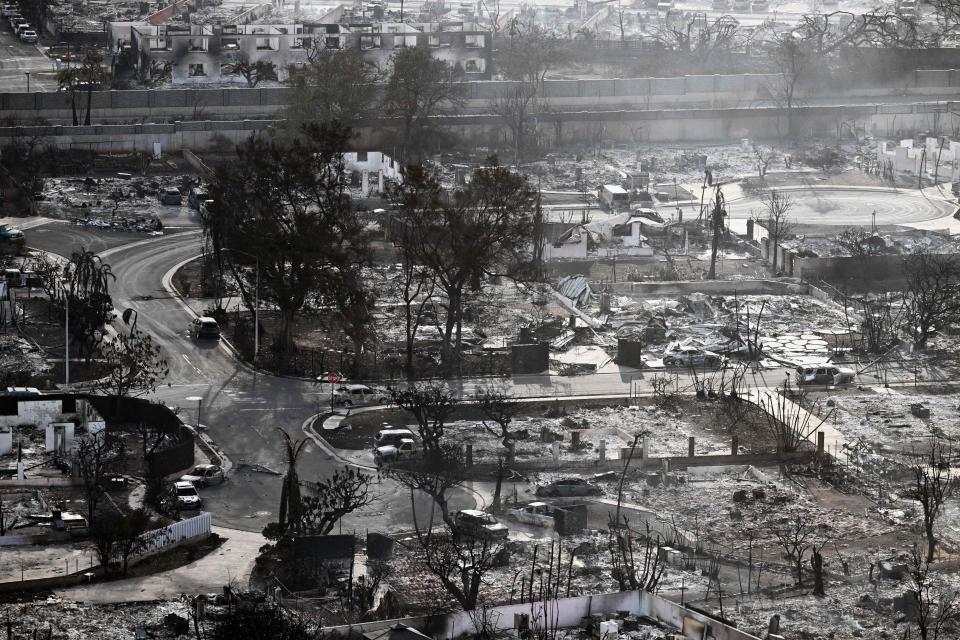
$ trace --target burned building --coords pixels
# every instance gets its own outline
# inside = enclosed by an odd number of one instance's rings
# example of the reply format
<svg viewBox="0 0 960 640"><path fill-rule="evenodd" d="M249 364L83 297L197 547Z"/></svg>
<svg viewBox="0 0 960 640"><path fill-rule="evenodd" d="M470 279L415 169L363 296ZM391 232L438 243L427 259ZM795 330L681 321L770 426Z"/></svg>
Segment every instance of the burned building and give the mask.
<svg viewBox="0 0 960 640"><path fill-rule="evenodd" d="M368 23L330 23L249 24L135 25L130 28L131 61L138 71L149 70L152 66L169 64L173 84L201 84L245 81L236 71L238 64L273 63L280 81L287 80L291 68L306 64L312 51L359 49L369 61L380 69L389 69L391 55L398 49L419 46L429 48L434 56L448 63L468 80L489 79L491 70L492 40L489 32L465 22L419 23Z"/></svg>

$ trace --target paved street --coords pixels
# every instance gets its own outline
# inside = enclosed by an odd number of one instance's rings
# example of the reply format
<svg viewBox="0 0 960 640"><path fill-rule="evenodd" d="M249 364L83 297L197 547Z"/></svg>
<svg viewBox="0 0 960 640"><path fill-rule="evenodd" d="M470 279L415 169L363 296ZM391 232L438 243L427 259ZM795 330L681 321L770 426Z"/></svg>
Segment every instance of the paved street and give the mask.
<svg viewBox="0 0 960 640"><path fill-rule="evenodd" d="M13 33L5 18L0 24L0 92L27 92L27 72L30 72L29 91L57 91L57 83L54 76L55 70L53 61L44 55L37 45L22 43Z"/></svg>
<svg viewBox="0 0 960 640"><path fill-rule="evenodd" d="M816 187L816 192L805 189L782 189L794 201L790 212L791 218L802 224L833 225L841 226L854 225L870 225L874 222L878 225L917 223L949 217L957 207L938 199L930 198L918 192L897 192L878 190L861 190L835 189ZM746 219L763 215L765 210L763 202L755 197L727 201L729 214L732 219Z"/></svg>
<svg viewBox="0 0 960 640"><path fill-rule="evenodd" d="M33 228L28 241L37 248L67 255L80 244L97 247L117 277L112 292L116 309L136 308L139 324L159 341L170 364L169 385L157 390L156 397L172 406L180 406L186 421L196 422L197 403L186 398L202 396L200 421L209 427L209 434L233 462L235 470L226 484L203 490L206 504L219 526L258 531L274 518L280 489L280 474L286 468L277 428L282 428L295 437L303 437L302 426L317 410L320 391L309 381L272 376L257 372L237 362L225 344L196 344L188 335L189 315L182 302L166 290L162 283L178 265L200 254L198 231L183 231L160 237L118 238L111 234L98 244L89 233L77 233L77 229L57 222ZM541 398L598 395L624 395L649 391L652 373L614 367L611 371L572 377L543 375L517 376L504 382L517 396ZM410 498L387 479L377 488L377 502L362 514L348 517L343 523L345 531L387 526L405 528L411 524ZM327 476L339 463L311 442L297 466L301 477L312 481ZM751 371L744 382L752 388L774 387L782 383L788 369L776 368ZM490 380L458 380L451 384L467 396ZM877 383L876 372L860 376L865 384ZM689 387L688 375L676 374L680 388ZM461 504L472 505L474 498L466 494Z"/></svg>
<svg viewBox="0 0 960 640"><path fill-rule="evenodd" d="M204 490L205 503L218 525L257 532L274 519L280 490L280 476L264 470L282 472L286 469L278 428L283 428L296 437L303 437L300 426L316 411L318 390L309 382L260 374L238 363L225 345L196 344L188 335L189 316L183 306L162 287L163 277L175 266L199 254L199 232L185 231L161 237L143 237L99 252L117 277L112 293L116 309L136 308L139 326L155 336L170 363L169 385L157 390L156 397L169 405L183 408L185 421L196 422L197 403L185 399L194 396L203 397L201 422L209 427L209 434L236 465L228 484ZM378 487L378 500L362 514L343 519L342 527L359 531L369 528L388 526L406 528L412 522L409 495L397 491L394 484L385 480ZM94 246L90 237L65 224L55 223L32 230L30 244L46 251L67 255L82 244ZM307 447L297 468L302 479L317 480L329 474L338 464L311 443ZM464 495L461 505L473 506L474 498Z"/></svg>

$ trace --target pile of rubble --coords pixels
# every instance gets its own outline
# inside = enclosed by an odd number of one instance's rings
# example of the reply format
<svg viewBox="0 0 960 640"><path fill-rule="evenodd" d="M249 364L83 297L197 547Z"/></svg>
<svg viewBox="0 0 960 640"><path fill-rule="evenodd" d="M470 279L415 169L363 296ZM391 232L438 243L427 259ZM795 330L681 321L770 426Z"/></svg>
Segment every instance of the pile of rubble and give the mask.
<svg viewBox="0 0 960 640"><path fill-rule="evenodd" d="M13 333L2 333L0 337L0 379L6 380L8 384L19 385L47 373L52 370L52 365L46 361L44 352L33 343Z"/></svg>
<svg viewBox="0 0 960 640"><path fill-rule="evenodd" d="M960 409L956 396L905 392L884 389L878 393L847 395L838 395L829 399L834 408L831 422L834 427L850 440L862 440L869 443L919 443L932 437L938 437L953 440L960 432L957 427Z"/></svg>
<svg viewBox="0 0 960 640"><path fill-rule="evenodd" d="M148 233L162 230L161 216L172 211L171 207L161 204L158 195L163 185L156 179L123 174L123 177L77 178L52 178L47 181L42 197L37 206L40 215L56 218L67 218L79 225L109 230L140 232ZM195 179L185 176L170 179L171 184L182 185L191 184Z"/></svg>

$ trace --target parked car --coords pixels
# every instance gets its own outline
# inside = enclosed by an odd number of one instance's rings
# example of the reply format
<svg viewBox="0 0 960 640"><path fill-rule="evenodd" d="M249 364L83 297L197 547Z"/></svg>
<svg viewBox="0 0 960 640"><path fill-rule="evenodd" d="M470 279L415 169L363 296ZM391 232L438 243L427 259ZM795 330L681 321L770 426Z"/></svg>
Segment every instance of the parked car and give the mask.
<svg viewBox="0 0 960 640"><path fill-rule="evenodd" d="M195 339L203 339L220 340L220 329L218 323L214 318L205 316L196 318L192 321L191 328L192 337Z"/></svg>
<svg viewBox="0 0 960 640"><path fill-rule="evenodd" d="M334 392L334 396L333 400L334 404L342 406L358 406L384 404L389 404L392 400L390 392L384 389L379 389L360 384L352 384L339 387Z"/></svg>
<svg viewBox="0 0 960 640"><path fill-rule="evenodd" d="M376 447L387 445L395 445L405 439L414 439L414 435L409 429L388 427L380 430L376 435L375 440Z"/></svg>
<svg viewBox="0 0 960 640"><path fill-rule="evenodd" d="M401 459L417 455L420 451L415 441L406 437L395 444L390 444L379 446L374 449L374 458L377 465L389 464Z"/></svg>
<svg viewBox="0 0 960 640"><path fill-rule="evenodd" d="M22 32L33 29L28 22L24 21L20 21L16 23L13 29L15 35L19 37Z"/></svg>
<svg viewBox="0 0 960 640"><path fill-rule="evenodd" d="M34 44L38 42L38 36L36 32L32 30L25 30L20 32L20 40L25 43L30 44Z"/></svg>
<svg viewBox="0 0 960 640"><path fill-rule="evenodd" d="M17 9L16 5L8 4L2 6L2 17L8 17L14 13Z"/></svg>
<svg viewBox="0 0 960 640"><path fill-rule="evenodd" d="M699 366L718 366L723 363L723 357L716 353L698 348L694 347L682 347L677 349L665 352L662 363L666 366L680 366L684 367Z"/></svg>
<svg viewBox="0 0 960 640"><path fill-rule="evenodd" d="M642 218L656 223L663 224L664 221L661 215L653 208L640 206L634 206L631 211L632 216Z"/></svg>
<svg viewBox="0 0 960 640"><path fill-rule="evenodd" d="M206 190L199 187L190 188L188 195L188 205L194 209L199 210L202 203L209 199L209 195Z"/></svg>
<svg viewBox="0 0 960 640"><path fill-rule="evenodd" d="M492 515L480 510L461 510L455 514L455 523L458 533L464 536L486 540L503 540L508 537L509 531L507 527L501 523Z"/></svg>
<svg viewBox="0 0 960 640"><path fill-rule="evenodd" d="M552 515L553 510L549 504L542 502L534 502L527 505L515 508L508 509L506 513L508 518L515 520L521 523L537 526L548 527L554 526L554 519Z"/></svg>
<svg viewBox="0 0 960 640"><path fill-rule="evenodd" d="M24 232L7 224L0 224L0 241L14 242L24 239Z"/></svg>
<svg viewBox="0 0 960 640"><path fill-rule="evenodd" d="M209 209L215 201L211 199L207 199L200 202L198 208L198 210L201 216L207 216L209 212Z"/></svg>
<svg viewBox="0 0 960 640"><path fill-rule="evenodd" d="M222 469L219 465L211 464L202 464L195 467L191 472L180 477L180 481L192 483L194 486L203 487L222 483L225 479Z"/></svg>
<svg viewBox="0 0 960 640"><path fill-rule="evenodd" d="M827 363L824 364L809 366L799 366L796 370L796 383L799 385L835 385L854 382L857 373L851 369Z"/></svg>
<svg viewBox="0 0 960 640"><path fill-rule="evenodd" d="M180 509L187 510L197 510L202 508L202 501L196 488L191 482L185 481L178 481L174 483L175 496Z"/></svg>
<svg viewBox="0 0 960 640"><path fill-rule="evenodd" d="M568 478L554 481L548 484L537 487L536 494L539 497L569 497L592 496L602 495L601 489L580 478Z"/></svg>
<svg viewBox="0 0 960 640"><path fill-rule="evenodd" d="M178 188L172 187L160 189L159 196L159 200L163 205L182 206L182 196Z"/></svg>

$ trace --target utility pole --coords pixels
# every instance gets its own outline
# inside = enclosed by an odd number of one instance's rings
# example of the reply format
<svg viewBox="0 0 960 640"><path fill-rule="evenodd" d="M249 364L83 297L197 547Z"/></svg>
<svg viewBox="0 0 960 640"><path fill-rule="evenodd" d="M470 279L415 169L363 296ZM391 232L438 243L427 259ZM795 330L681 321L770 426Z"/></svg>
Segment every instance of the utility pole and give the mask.
<svg viewBox="0 0 960 640"><path fill-rule="evenodd" d="M69 338L69 295L66 291L64 292L65 308L65 384L70 385L70 361Z"/></svg>
<svg viewBox="0 0 960 640"><path fill-rule="evenodd" d="M255 301L255 339L253 359L254 366L256 364L259 351L260 342L259 338L260 334L259 313L260 304L259 303L259 284L260 278L259 257L255 257L256 264Z"/></svg>
<svg viewBox="0 0 960 640"><path fill-rule="evenodd" d="M716 264L721 230L723 225L723 220L726 215L725 204L725 200L719 185L716 188L715 202L711 217L711 222L713 227L713 231L711 251L711 261L708 275L708 279L716 279Z"/></svg>

